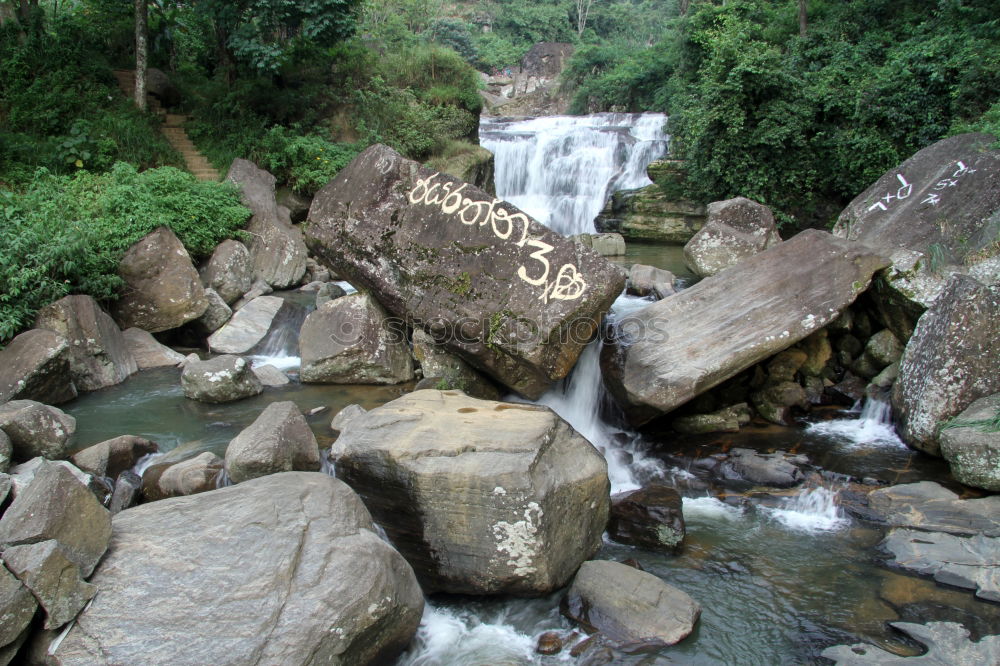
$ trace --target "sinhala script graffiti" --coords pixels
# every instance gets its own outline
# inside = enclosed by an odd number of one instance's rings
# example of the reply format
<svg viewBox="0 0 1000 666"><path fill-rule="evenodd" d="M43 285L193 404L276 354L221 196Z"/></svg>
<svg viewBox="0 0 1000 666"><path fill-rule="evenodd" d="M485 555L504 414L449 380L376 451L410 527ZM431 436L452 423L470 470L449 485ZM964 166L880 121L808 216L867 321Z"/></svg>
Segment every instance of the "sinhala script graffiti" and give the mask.
<svg viewBox="0 0 1000 666"><path fill-rule="evenodd" d="M529 235L531 218L521 212L510 212L500 199L484 200L474 200L462 195L468 184L449 182L435 182L440 173L435 173L427 178L418 180L408 196L410 203L415 205L438 206L443 213L454 216L461 223L468 226L489 226L495 236L504 241L516 238L517 247L527 247L536 249L528 257L538 263L530 269L522 264L517 271L518 277L530 285L543 288L539 300L575 300L583 295L587 286L574 263L563 264L552 278L552 268L546 255L555 247Z"/></svg>

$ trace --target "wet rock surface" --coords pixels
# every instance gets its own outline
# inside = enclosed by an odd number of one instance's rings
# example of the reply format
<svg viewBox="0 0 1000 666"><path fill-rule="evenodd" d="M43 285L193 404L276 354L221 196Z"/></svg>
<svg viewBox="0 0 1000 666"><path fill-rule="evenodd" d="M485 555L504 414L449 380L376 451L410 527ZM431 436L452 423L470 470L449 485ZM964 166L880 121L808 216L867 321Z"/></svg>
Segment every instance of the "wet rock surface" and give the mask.
<svg viewBox="0 0 1000 666"><path fill-rule="evenodd" d="M662 485L653 485L639 490L612 496L608 530L609 536L615 541L657 550L676 553L681 551L685 534L685 525L682 510L682 498L676 490Z"/></svg>
<svg viewBox="0 0 1000 666"><path fill-rule="evenodd" d="M538 397L552 382L565 376L625 283L620 269L592 252L552 232L512 206L454 178L424 169L384 146L376 145L362 153L316 196L310 211L307 241L315 254L355 284L369 289L390 313L428 332L462 358L524 396Z"/></svg>
<svg viewBox="0 0 1000 666"><path fill-rule="evenodd" d="M905 622L891 622L891 626L929 648L925 655L914 657L901 657L877 647L865 644L834 646L823 651L822 656L834 661L838 666L870 666L874 665L897 666L977 666L1000 663L1000 636L987 636L977 641L972 641L968 631L961 624L945 622L933 622L923 625Z"/></svg>
<svg viewBox="0 0 1000 666"><path fill-rule="evenodd" d="M908 571L923 575L931 575L937 582L975 590L976 597L1000 603L1000 563L997 556L1000 551L1000 537L989 537L979 534L969 537L962 537L944 533L933 533L908 529L893 529L881 544L881 548L896 558L894 564Z"/></svg>
<svg viewBox="0 0 1000 666"><path fill-rule="evenodd" d="M616 643L647 642L664 645L675 645L691 633L701 614L701 609L697 602L681 590L669 585L656 576L619 563L606 561L587 561L581 566L563 602L563 612L569 617L601 633Z"/></svg>
<svg viewBox="0 0 1000 666"><path fill-rule="evenodd" d="M294 472L269 476L215 492L143 505L116 515L110 551L90 581L102 591L60 644L51 646L53 663L66 665L168 662L178 664L239 664L308 663L357 664L391 660L409 641L419 624L424 600L409 565L375 533L368 511L346 485L323 474Z"/></svg>
<svg viewBox="0 0 1000 666"><path fill-rule="evenodd" d="M963 500L955 493L934 482L924 481L876 490L868 496L869 510L877 517L894 527L912 528L930 532L941 532L962 536L972 536L980 533L990 537L1000 537L1000 494L983 498Z"/></svg>
<svg viewBox="0 0 1000 666"><path fill-rule="evenodd" d="M651 305L631 315L627 326L615 331L612 340L602 351L602 367L608 387L634 424L644 423L685 403L700 394L812 334L830 322L866 288L873 273L887 261L864 247L816 230L808 230L667 299Z"/></svg>
<svg viewBox="0 0 1000 666"><path fill-rule="evenodd" d="M580 564L598 550L607 520L609 487L605 461L592 445L549 409L537 406L477 400L456 392L421 390L349 419L330 451L338 476L358 491L393 543L414 567L426 590L473 594L541 595L563 586Z"/></svg>

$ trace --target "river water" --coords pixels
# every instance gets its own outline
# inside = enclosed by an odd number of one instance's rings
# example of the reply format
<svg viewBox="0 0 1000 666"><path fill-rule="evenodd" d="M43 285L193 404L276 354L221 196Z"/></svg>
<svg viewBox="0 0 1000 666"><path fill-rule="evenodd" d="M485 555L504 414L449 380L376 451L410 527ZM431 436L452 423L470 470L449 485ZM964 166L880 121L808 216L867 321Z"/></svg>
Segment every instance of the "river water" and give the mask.
<svg viewBox="0 0 1000 666"><path fill-rule="evenodd" d="M616 663L669 664L814 664L825 646L866 640L911 655L920 650L902 642L887 629L887 621L950 620L964 623L976 637L1000 625L1000 605L974 601L972 595L880 567L875 549L883 531L852 517L842 506L858 483L898 483L947 477L944 464L904 447L894 435L887 406L874 403L841 412L827 412L791 429L754 423L735 434L681 437L664 432L635 433L615 423L600 377L598 341L585 350L571 376L539 400L559 413L606 455L614 492L636 488L653 480L673 484L683 494L687 536L682 555L666 555L611 542L606 538L598 559L637 559L645 569L687 592L702 604L703 613L694 633L679 644L651 654L618 655ZM513 199L566 233L592 230L592 220L611 189L645 185L638 173L665 148L661 117L604 114L585 118L550 118L519 122L484 121L484 144L497 152L498 194ZM208 450L223 456L227 444L273 400L293 400L305 413L320 407L323 411L308 418L322 448L332 441L328 420L341 408L354 402L371 409L411 390L411 385L388 387L303 385L296 382L229 405L208 405L184 399L176 368L141 372L120 385L84 395L65 407L78 421L78 444L83 447L127 432L157 440L169 459L180 459ZM545 631L559 631L571 643L581 639L573 625L559 614L560 593L541 599L438 597L429 599L418 637L397 663L407 666L576 663L566 650L555 656L542 657L533 651L538 636ZM735 446L767 452L782 449L806 455L812 466L805 485L793 491L732 490L701 477L693 461ZM690 279L679 248L631 245L622 263L649 263ZM283 347L274 358L255 359L256 363L275 362L295 375L298 360ZM613 316L622 316L649 302L624 295L615 302ZM535 187L542 176L555 183L548 195ZM550 170L577 176L550 178Z"/></svg>

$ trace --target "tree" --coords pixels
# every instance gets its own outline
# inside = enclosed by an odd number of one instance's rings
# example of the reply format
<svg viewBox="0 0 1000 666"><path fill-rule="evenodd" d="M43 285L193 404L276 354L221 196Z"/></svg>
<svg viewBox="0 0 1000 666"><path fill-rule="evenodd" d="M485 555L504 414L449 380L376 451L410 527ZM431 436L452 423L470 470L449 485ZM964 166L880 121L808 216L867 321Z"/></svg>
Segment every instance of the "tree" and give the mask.
<svg viewBox="0 0 1000 666"><path fill-rule="evenodd" d="M136 62L134 79L135 83L134 93L136 106L141 110L145 111L147 106L146 99L146 79L148 52L148 15L147 0L135 0L135 50Z"/></svg>
<svg viewBox="0 0 1000 666"><path fill-rule="evenodd" d="M577 19L577 31L579 36L582 36L585 29L587 20L593 0L575 0L576 13Z"/></svg>
<svg viewBox="0 0 1000 666"><path fill-rule="evenodd" d="M808 23L807 10L807 0L798 0L798 7L799 29L800 36L804 38L807 34Z"/></svg>

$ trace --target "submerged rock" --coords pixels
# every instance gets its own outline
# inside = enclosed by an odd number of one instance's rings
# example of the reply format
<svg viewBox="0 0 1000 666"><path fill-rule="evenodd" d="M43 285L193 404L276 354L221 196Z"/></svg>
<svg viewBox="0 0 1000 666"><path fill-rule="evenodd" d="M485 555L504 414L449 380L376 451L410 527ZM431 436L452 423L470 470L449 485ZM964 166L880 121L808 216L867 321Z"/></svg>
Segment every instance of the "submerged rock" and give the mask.
<svg viewBox="0 0 1000 666"><path fill-rule="evenodd" d="M594 447L547 407L476 400L458 392L417 391L348 420L330 452L338 475L359 492L392 541L414 567L426 590L471 594L541 595L563 586L580 564L598 550L607 520L609 486L606 463Z"/></svg>
<svg viewBox="0 0 1000 666"><path fill-rule="evenodd" d="M345 484L324 474L291 472L265 477L210 493L143 505L115 515L113 539L108 553L90 581L102 591L61 642L50 645L53 664L127 664L150 663L237 665L258 664L364 664L390 661L408 644L420 621L424 598L408 564L378 536L364 506Z"/></svg>
<svg viewBox="0 0 1000 666"><path fill-rule="evenodd" d="M768 454L761 454L751 449L735 448L729 452L718 473L724 480L745 482L752 484L780 488L792 487L803 483L805 477L799 465L805 463L805 456L789 456L784 450Z"/></svg>
<svg viewBox="0 0 1000 666"><path fill-rule="evenodd" d="M317 194L310 211L307 241L316 255L357 286L368 288L386 309L415 328L423 328L450 350L515 391L529 397L538 397L551 383L566 376L597 329L600 319L625 285L621 270L595 253L556 234L512 206L454 178L427 170L380 144L367 149Z"/></svg>
<svg viewBox="0 0 1000 666"><path fill-rule="evenodd" d="M898 528L891 531L879 546L894 556L896 565L908 571L924 575L931 575L938 582L964 588L974 589L977 597L1000 603L1000 579L997 556L1000 551L1000 537L989 537L979 534L969 537L963 537L950 534Z"/></svg>
<svg viewBox="0 0 1000 666"><path fill-rule="evenodd" d="M701 277L711 276L749 257L781 242L772 212L768 207L744 197L714 202L708 205L706 222L684 247L685 262L691 270Z"/></svg>
<svg viewBox="0 0 1000 666"><path fill-rule="evenodd" d="M240 356L224 355L204 361L192 360L186 363L181 376L181 383L186 397L203 402L214 403L221 403L234 401L260 394L263 390L263 385L254 373L249 363Z"/></svg>
<svg viewBox="0 0 1000 666"><path fill-rule="evenodd" d="M215 249L211 257L199 271L204 287L214 289L227 305L232 305L251 288L253 281L252 259L249 252L244 244L235 240L224 240Z"/></svg>
<svg viewBox="0 0 1000 666"><path fill-rule="evenodd" d="M269 404L255 421L230 442L226 450L225 461L230 480L234 483L240 483L258 477L285 471L320 471L320 461L317 442L308 424L294 402L286 401Z"/></svg>
<svg viewBox="0 0 1000 666"><path fill-rule="evenodd" d="M120 263L119 272L125 283L122 296L114 304L111 312L122 328L136 327L152 333L177 328L200 317L209 306L200 279L184 246L168 227L160 227L130 247Z"/></svg>
<svg viewBox="0 0 1000 666"><path fill-rule="evenodd" d="M355 293L329 302L307 316L302 325L299 340L301 359L300 380L309 383L370 384L395 384L411 380L414 376L412 359L406 339L405 325L398 319L390 319L383 308L369 294Z"/></svg>
<svg viewBox="0 0 1000 666"><path fill-rule="evenodd" d="M71 449L76 429L76 419L57 408L30 400L15 400L4 404L0 404L0 429L9 437L12 448L14 460L25 461L38 456L51 459L65 458Z"/></svg>
<svg viewBox="0 0 1000 666"><path fill-rule="evenodd" d="M875 646L864 644L834 646L822 651L822 656L833 661L839 666L979 666L1000 663L1000 636L986 636L974 643L970 638L969 631L960 624L947 622L930 622L924 625L905 622L889 622L891 626L929 648L926 654L914 657L901 657Z"/></svg>
<svg viewBox="0 0 1000 666"><path fill-rule="evenodd" d="M909 445L933 455L940 455L939 438L940 426L979 399L1000 391L1000 355L995 346L1000 337L1000 286L988 287L969 277L957 275L950 280L939 298L920 319L902 357L898 378L892 391L892 402L900 435Z"/></svg>
<svg viewBox="0 0 1000 666"><path fill-rule="evenodd" d="M952 475L963 484L994 491L1000 491L1000 393L976 401L940 432L940 444L942 456L950 463Z"/></svg>
<svg viewBox="0 0 1000 666"><path fill-rule="evenodd" d="M251 235L249 249L255 278L262 280L275 289L284 289L298 285L305 273L308 253L300 230L292 225L288 210L279 208L275 200L275 177L247 160L238 158L233 161L225 180L235 183L241 189L241 200L253 214L246 231Z"/></svg>
<svg viewBox="0 0 1000 666"><path fill-rule="evenodd" d="M37 314L35 322L36 328L51 330L65 337L69 343L69 356L72 379L78 390L91 391L117 384L139 369L120 330L112 318L101 309L92 297L84 295L72 295L63 298L42 308Z"/></svg>
<svg viewBox="0 0 1000 666"><path fill-rule="evenodd" d="M60 404L77 397L77 389L71 376L69 343L64 336L49 330L31 329L15 337L4 349L0 349L0 404L9 400L35 400L49 404Z"/></svg>
<svg viewBox="0 0 1000 666"><path fill-rule="evenodd" d="M607 561L587 561L581 566L563 601L563 613L569 617L621 644L638 642L671 645L678 643L691 633L701 614L701 606L682 590L669 585L653 575L623 564Z"/></svg>
<svg viewBox="0 0 1000 666"><path fill-rule="evenodd" d="M612 496L610 516L608 526L608 534L615 541L667 552L678 553L682 550L686 530L682 510L682 500L677 490L661 485L653 485L634 491Z"/></svg>
<svg viewBox="0 0 1000 666"><path fill-rule="evenodd" d="M831 321L866 288L873 272L887 262L861 245L841 240L819 230L808 230L679 293L631 314L602 351L602 367L607 385L634 424L640 424L669 411L815 332Z"/></svg>

